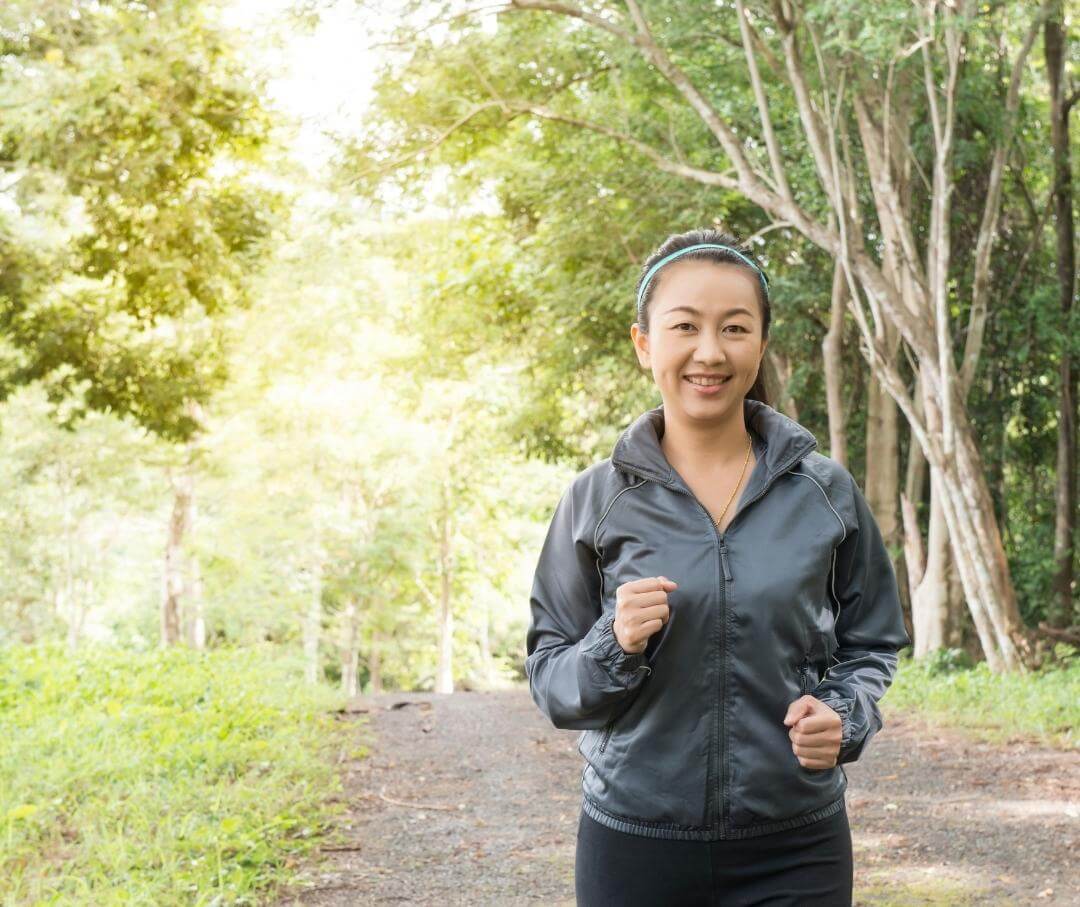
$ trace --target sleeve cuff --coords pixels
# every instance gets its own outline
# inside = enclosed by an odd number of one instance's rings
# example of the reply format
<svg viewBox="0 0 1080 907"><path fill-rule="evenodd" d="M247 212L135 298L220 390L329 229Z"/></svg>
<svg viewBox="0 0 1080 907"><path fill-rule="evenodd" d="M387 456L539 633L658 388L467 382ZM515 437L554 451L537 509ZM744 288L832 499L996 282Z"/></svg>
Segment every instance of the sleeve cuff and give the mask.
<svg viewBox="0 0 1080 907"><path fill-rule="evenodd" d="M618 672L627 674L632 676L640 672L651 674L652 669L645 663L646 659L644 653L626 653L615 636L613 627L614 616L604 615L592 632L597 636L595 640L586 650L600 662L609 666Z"/></svg>
<svg viewBox="0 0 1080 907"><path fill-rule="evenodd" d="M840 716L842 725L842 739L837 762L843 761L843 757L850 751L854 729L854 723L851 715L852 701L836 697L823 696L817 698L832 709Z"/></svg>

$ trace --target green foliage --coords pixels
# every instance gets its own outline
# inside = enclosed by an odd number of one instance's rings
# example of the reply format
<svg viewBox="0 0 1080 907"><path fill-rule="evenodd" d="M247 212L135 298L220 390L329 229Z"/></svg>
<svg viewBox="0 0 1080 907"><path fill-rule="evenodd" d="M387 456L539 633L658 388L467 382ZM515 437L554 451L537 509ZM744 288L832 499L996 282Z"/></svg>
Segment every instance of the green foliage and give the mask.
<svg viewBox="0 0 1080 907"><path fill-rule="evenodd" d="M42 389L31 385L12 395L3 406L0 439L0 580L0 643L64 636L74 643L83 633L94 636L101 625L120 618L136 603L155 601L161 578L134 565L157 564L160 550L157 533L164 520L165 491L158 469L143 465L161 454L163 443L114 416L91 412L74 432L58 427L48 413L48 402ZM154 622L148 638L157 638L156 616L147 609Z"/></svg>
<svg viewBox="0 0 1080 907"><path fill-rule="evenodd" d="M942 648L936 649L936 650L920 662L920 666L926 673L928 677L937 677L954 671L973 668L974 663L970 656L965 650L958 648Z"/></svg>
<svg viewBox="0 0 1080 907"><path fill-rule="evenodd" d="M917 713L922 717L952 726L963 727L990 741L1007 742L1025 738L1059 748L1076 748L1080 718L1080 662L1071 648L1062 644L1058 646L1056 663L1029 673L994 674L985 662L971 663L967 656L953 649L943 650L917 662L905 654L885 701L888 706Z"/></svg>
<svg viewBox="0 0 1080 907"><path fill-rule="evenodd" d="M632 290L643 260L669 233L717 224L745 236L769 228L759 243L774 289L772 348L788 370L787 392L826 453L828 433L821 342L828 326L834 260L795 229L772 223L741 194L661 167L633 143L644 142L665 160L730 175L732 163L700 114L625 36L637 30L626 8L614 5L502 11L481 27L480 16L456 17L442 41L427 26L451 5L406 2L396 35L401 49L382 70L363 137L344 142L337 181L378 205L387 186L418 202L430 200L433 174L447 171L446 205L467 204L481 187L496 204L481 214L404 229L392 245L403 267L420 274L424 288L410 317L428 343L428 365L449 371L473 369L477 358L521 360L528 381L507 431L527 453L580 468L610 453L611 442L635 414L659 401L649 375L642 374L631 349ZM973 275L994 153L1002 135L1010 69L1037 7L1019 2L970 5L957 20L940 4L933 15L903 0L876 3L872 17L857 0L819 0L786 6L796 18L797 63L814 107L841 130L840 150L851 169L862 234L854 241L879 262L885 258L883 233L868 171L864 138L910 110L911 131L896 141L910 182L900 193L911 200L907 228L920 256L929 240L929 203L935 148L926 81L940 99L946 75L943 21L952 20L965 40L957 86L951 205L950 326L957 363L968 340ZM1053 223L1044 216L1052 175L1044 56L1038 39L1021 76L1015 138L1006 158L1001 213L993 241L986 332L968 404L1024 621L1042 620L1051 597L1055 469L1061 357L1078 353L1077 306L1067 323L1058 300ZM654 38L736 135L759 171L772 172L733 3L710 7L660 0L643 11ZM756 57L785 173L797 204L821 224L835 223L830 187L822 185L790 84L776 4L750 0L744 5L757 34ZM850 468L862 480L869 372L853 317L845 315L842 373ZM895 357L902 378L914 385L910 352L903 344ZM568 14L574 8L596 13L624 35ZM929 506L921 488L914 505L925 528ZM852 104L856 97L865 105L862 126ZM904 449L916 443L901 425Z"/></svg>
<svg viewBox="0 0 1080 907"><path fill-rule="evenodd" d="M233 37L212 25L213 0L169 0L151 5L45 2L4 4L0 18L0 162L19 177L11 197L23 217L21 230L0 228L0 256L9 272L0 283L0 337L14 353L0 357L0 400L17 387L40 380L58 409L63 402L68 425L90 410L126 414L162 437L184 441L197 426L186 404L203 401L225 380L218 316L246 302L246 276L258 263L284 213L281 194L253 183L244 168L266 149L271 121L260 100L261 83L239 61ZM35 216L52 226L48 243L26 227Z"/></svg>
<svg viewBox="0 0 1080 907"><path fill-rule="evenodd" d="M289 877L300 855L307 853L336 809L326 801L340 786L329 754L344 740L328 710L340 704L337 695L302 685L300 665L291 657L269 647L199 653L183 649L137 653L89 647L72 656L55 645L0 648L0 837L0 898L6 903L53 902L186 904L256 904L256 893Z"/></svg>

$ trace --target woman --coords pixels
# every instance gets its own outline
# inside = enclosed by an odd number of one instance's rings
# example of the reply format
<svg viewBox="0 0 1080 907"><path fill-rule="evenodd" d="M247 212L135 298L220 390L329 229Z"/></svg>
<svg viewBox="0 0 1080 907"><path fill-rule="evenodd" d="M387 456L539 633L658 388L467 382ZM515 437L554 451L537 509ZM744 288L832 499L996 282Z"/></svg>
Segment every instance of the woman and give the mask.
<svg viewBox="0 0 1080 907"><path fill-rule="evenodd" d="M749 250L728 234L702 230L671 236L647 261L638 283L637 318L630 331L639 363L651 371L663 403L639 416L622 434L609 457L578 474L558 503L538 562L531 595L526 667L533 699L555 727L581 730L577 745L585 760L576 861L576 886L579 905L844 905L852 903L852 847L844 800L847 779L841 764L856 760L883 723L877 704L894 677L900 648L909 645L889 556L865 499L847 469L817 451L814 435L767 404L760 373L771 317L768 280Z"/></svg>

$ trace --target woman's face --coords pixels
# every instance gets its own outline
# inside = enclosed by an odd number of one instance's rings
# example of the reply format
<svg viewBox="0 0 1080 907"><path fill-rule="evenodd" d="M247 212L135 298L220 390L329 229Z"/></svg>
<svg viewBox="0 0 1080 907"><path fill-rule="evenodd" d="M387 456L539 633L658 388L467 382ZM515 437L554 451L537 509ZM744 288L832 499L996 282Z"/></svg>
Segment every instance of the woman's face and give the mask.
<svg viewBox="0 0 1080 907"><path fill-rule="evenodd" d="M699 260L687 260L666 265L654 279L658 281L648 308L650 329L647 335L635 321L630 330L640 364L650 369L662 396L666 413L677 413L691 421L715 422L734 411L741 414L743 400L755 381L768 341L762 337L763 321L757 295L756 276L743 268ZM714 380L703 380L708 376L724 376L728 379L717 387Z"/></svg>

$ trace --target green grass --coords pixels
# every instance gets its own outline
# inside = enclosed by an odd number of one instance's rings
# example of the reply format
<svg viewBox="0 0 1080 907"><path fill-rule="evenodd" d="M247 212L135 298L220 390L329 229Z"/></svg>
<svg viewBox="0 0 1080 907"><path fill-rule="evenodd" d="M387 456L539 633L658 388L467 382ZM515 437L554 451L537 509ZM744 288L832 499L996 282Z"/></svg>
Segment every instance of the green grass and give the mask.
<svg viewBox="0 0 1080 907"><path fill-rule="evenodd" d="M183 648L139 653L89 647L72 656L58 646L0 648L0 899L6 904L254 904L272 885L287 882L340 808L333 797L341 789L332 758L345 744L346 728L330 712L342 699L325 688L307 688L296 659L271 648L194 652Z"/></svg>
<svg viewBox="0 0 1080 907"><path fill-rule="evenodd" d="M958 650L942 650L930 659L916 663L908 657L902 658L895 678L883 701L883 708L914 712L950 725L963 727L982 740L998 743L1027 740L1062 749L1071 749L1077 746L1077 730L1080 726L1080 659L1071 656L1064 666L1051 667L1025 674L1013 673L998 675L991 672L985 662L967 666ZM1074 650L1059 643L1059 653L1063 658Z"/></svg>
<svg viewBox="0 0 1080 907"><path fill-rule="evenodd" d="M878 907L965 907L972 904L977 894L961 883L946 879L937 879L914 883L885 882L868 885L856 885L854 893L854 904ZM1005 907L1005 901L999 899L994 903L1001 907ZM984 898L983 905L988 903Z"/></svg>

